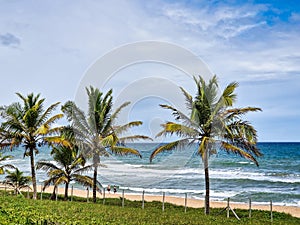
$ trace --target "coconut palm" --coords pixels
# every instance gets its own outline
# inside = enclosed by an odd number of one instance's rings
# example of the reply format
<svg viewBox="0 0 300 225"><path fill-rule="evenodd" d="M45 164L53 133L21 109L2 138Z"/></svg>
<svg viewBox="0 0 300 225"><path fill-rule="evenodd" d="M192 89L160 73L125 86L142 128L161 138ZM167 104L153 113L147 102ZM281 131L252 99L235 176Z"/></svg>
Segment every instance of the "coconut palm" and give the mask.
<svg viewBox="0 0 300 225"><path fill-rule="evenodd" d="M23 172L22 172L17 168L14 169L16 170L12 172L7 170L8 175L5 178L5 182L6 184L14 189L15 194L23 194L19 191L23 188L30 188L29 186L30 180L31 182L31 177L29 176L23 176Z"/></svg>
<svg viewBox="0 0 300 225"><path fill-rule="evenodd" d="M29 156L30 158L30 163L32 180L33 190L33 198L36 199L37 191L36 182L36 178L34 154L38 154L38 149L44 142L44 137L49 134L50 134L58 129L50 126L63 116L63 114L57 114L51 117L51 115L58 106L59 102L52 105L46 109L44 109L44 98L40 98L40 94L36 95L30 94L25 97L19 93L16 94L22 101L21 103L17 102L5 107L1 107L0 111L1 115L4 120L2 124L1 130L2 135L5 137L3 142L7 146L8 143L11 148L22 145L25 149L24 153L24 157Z"/></svg>
<svg viewBox="0 0 300 225"><path fill-rule="evenodd" d="M68 102L62 107L63 111L71 122L79 148L84 152L85 156L92 159L94 168L93 181L93 201L96 202L96 186L98 167L101 166L100 161L100 157L107 157L112 153L122 155L132 154L141 157L140 153L135 149L127 147L123 144L127 140L132 141L138 139L148 139L148 137L141 135L134 135L120 138L120 135L124 134L129 128L141 125L142 121L134 121L121 126L116 126L115 121L121 110L129 104L129 101L123 104L113 112L112 111L113 102L112 89L105 94L101 92L96 88L91 87L86 89L88 96L88 110L87 115L79 108L78 108L74 102Z"/></svg>
<svg viewBox="0 0 300 225"><path fill-rule="evenodd" d="M248 122L243 120L242 116L249 112L261 111L261 109L256 107L236 108L232 108L236 98L235 90L239 84L235 82L231 83L225 88L220 97L218 97L218 84L216 76L213 76L207 84L203 78L194 78L198 92L194 98L186 91L182 87L181 89L186 99L187 109L190 113L186 115L174 107L167 105L161 105L161 107L171 110L177 122L168 122L162 125L163 129L157 136L166 135L171 135L175 134L182 138L178 140L161 146L155 149L150 156L150 162L158 154L164 151L169 151L186 145L196 143L197 148L197 152L201 157L204 165L206 194L205 195L205 213L209 215L209 164L208 159L211 154L217 153L217 150L223 150L229 153L233 153L241 156L253 161L258 167L258 163L255 157L262 155L256 146L257 140L257 133L253 126Z"/></svg>
<svg viewBox="0 0 300 225"><path fill-rule="evenodd" d="M8 159L14 158L13 157L9 155L5 156L2 156L1 152L0 154L0 175L5 173L5 169L7 168L14 169L16 168L12 165L10 164L2 164L2 162L6 161Z"/></svg>
<svg viewBox="0 0 300 225"><path fill-rule="evenodd" d="M92 169L92 165L85 166L85 160L79 152L78 147L68 147L61 145L54 147L51 153L55 162L47 161L42 160L37 163L37 169L41 169L47 172L49 179L45 180L43 190L47 187L52 184L56 187L61 184L65 184L65 190L64 199L67 200L68 198L68 193L69 185L71 181L75 181L85 186L92 186L93 182L93 178L88 176L82 175L82 173L86 172ZM97 182L98 186L101 184Z"/></svg>

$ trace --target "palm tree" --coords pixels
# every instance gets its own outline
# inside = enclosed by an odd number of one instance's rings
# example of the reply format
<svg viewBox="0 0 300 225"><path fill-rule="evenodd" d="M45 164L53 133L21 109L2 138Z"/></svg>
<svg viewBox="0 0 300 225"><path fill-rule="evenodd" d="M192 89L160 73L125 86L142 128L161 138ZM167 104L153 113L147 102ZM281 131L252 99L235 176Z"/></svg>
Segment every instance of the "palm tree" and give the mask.
<svg viewBox="0 0 300 225"><path fill-rule="evenodd" d="M134 135L120 138L119 136L132 127L141 125L142 121L134 121L121 126L116 126L115 121L121 110L129 104L129 101L123 104L113 112L112 111L113 102L112 89L105 94L101 92L96 88L91 87L86 89L88 96L88 112L86 116L82 110L78 108L74 102L68 102L61 108L71 122L79 148L82 150L87 157L92 159L94 168L93 181L93 201L96 202L96 186L98 167L101 166L100 161L100 157L107 157L112 153L123 155L132 154L141 157L140 153L136 150L125 146L124 143L127 140L132 141L138 139L149 139L148 137L141 135Z"/></svg>
<svg viewBox="0 0 300 225"><path fill-rule="evenodd" d="M6 164L2 165L0 164L0 175L4 174L5 172L5 168L15 169L15 168L14 166L10 164ZM8 159L14 158L13 157L9 155L5 156L2 156L1 152L0 155L0 163L3 162Z"/></svg>
<svg viewBox="0 0 300 225"><path fill-rule="evenodd" d="M47 172L49 179L44 181L44 189L53 183L55 188L56 187L61 184L65 183L65 192L64 199L67 200L68 198L68 191L69 185L71 181L75 181L83 185L92 187L93 182L93 178L81 174L92 169L92 165L85 166L85 160L79 152L78 147L68 147L60 145L53 148L51 154L53 158L56 163L52 163L51 161L39 161L37 164L37 169L41 169ZM97 184L100 185L100 183Z"/></svg>
<svg viewBox="0 0 300 225"><path fill-rule="evenodd" d="M179 122L167 122L162 125L163 129L157 136L177 134L181 139L164 145L157 148L153 151L150 157L150 163L156 155L164 151L168 151L190 144L197 143L197 152L201 157L204 165L206 194L205 195L205 213L209 215L209 166L208 159L210 155L216 153L218 149L239 155L253 161L258 166L255 156L260 156L262 155L256 146L257 140L257 133L253 126L248 122L242 119L243 115L249 112L259 111L262 109L256 107L236 108L231 108L236 99L235 89L239 84L235 82L231 83L225 88L220 97L218 97L218 84L216 76L213 76L207 84L203 78L194 78L197 88L197 93L194 98L186 91L182 87L181 89L186 99L186 105L190 115L186 115L170 105L161 105L161 107L171 110L175 118Z"/></svg>
<svg viewBox="0 0 300 225"><path fill-rule="evenodd" d="M44 98L41 99L39 93L38 95L30 94L25 97L19 93L16 94L22 100L22 104L18 102L5 107L1 107L0 111L1 115L4 120L1 127L2 135L5 137L4 142L6 146L8 142L11 148L22 145L25 149L24 153L24 157L29 155L30 159L31 173L32 177L33 193L33 198L36 199L37 193L34 154L38 154L38 147L44 144L44 137L49 134L57 130L57 128L51 128L51 125L64 115L62 114L57 114L50 117L51 113L57 108L59 102L55 103L46 109L45 110L43 104L45 100Z"/></svg>
<svg viewBox="0 0 300 225"><path fill-rule="evenodd" d="M16 167L14 172L6 171L8 174L5 178L5 183L10 186L14 189L15 194L23 194L19 191L23 188L30 188L29 186L30 180L31 182L31 177L29 176L23 176L23 172L19 171L18 167L17 169Z"/></svg>

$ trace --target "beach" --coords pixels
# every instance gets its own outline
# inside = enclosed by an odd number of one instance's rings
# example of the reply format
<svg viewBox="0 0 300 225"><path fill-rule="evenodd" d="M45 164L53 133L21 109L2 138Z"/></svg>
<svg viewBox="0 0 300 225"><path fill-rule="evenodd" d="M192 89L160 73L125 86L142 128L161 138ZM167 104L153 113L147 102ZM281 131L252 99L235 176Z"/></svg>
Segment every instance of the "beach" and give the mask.
<svg viewBox="0 0 300 225"><path fill-rule="evenodd" d="M258 167L239 157L228 155L222 152L210 158L210 187L211 207L226 208L226 199L230 197L230 208L237 208L248 209L248 198L252 199L252 209L270 210L269 203L272 199L274 211L283 212L299 217L300 203L300 156L299 152L300 143L262 143L258 144L265 156L259 159L260 166ZM155 162L149 164L149 156L156 145L149 143L137 143L130 146L139 150L143 156L142 159L132 156L114 156L102 159L102 163L108 167L99 169L98 178L104 188L108 185L120 187L117 193L111 197L120 197L121 190L125 190L125 198L129 200L142 200L142 191L145 190L145 201L162 201L162 192L166 194L165 201L179 205L184 205L184 195L188 196L187 206L196 208L204 206L203 202L205 190L204 183L204 173L201 161L198 156L194 156L194 147L185 148L185 154L178 150L172 153L166 153L162 156L158 156ZM31 175L28 158L23 158L23 149L20 148L8 153L15 157L6 161L10 164L13 164L27 175ZM36 157L36 162L43 159L52 160L51 149L44 147ZM87 194L80 185L74 183L74 194L86 198ZM37 181L39 185L48 178L44 171L37 170ZM5 175L0 175L0 180L4 180ZM86 174L92 177L92 171ZM60 189L59 193L63 195L64 191ZM88 196L92 197L91 189ZM52 189L47 189L47 192L52 192ZM106 197L112 196L106 193ZM71 195L71 188L68 193ZM103 198L99 193L98 197Z"/></svg>
<svg viewBox="0 0 300 225"><path fill-rule="evenodd" d="M225 201L229 196L232 202L236 202L247 203L249 198L255 203L260 204L267 204L272 200L275 205L284 205L300 207L300 143L261 143L257 145L262 151L264 155L259 161L259 167L240 157L222 152L210 157L210 193L211 201ZM173 196L184 197L186 192L189 198L194 199L204 199L205 189L204 174L203 165L198 155L195 155L195 146L186 147L184 154L180 151L169 152L159 156L150 164L149 159L152 150L156 147L156 143L137 143L128 145L128 146L139 150L143 157L142 159L134 156L118 156L104 157L101 162L106 166L99 168L97 179L100 181L103 187L117 185L128 194L140 193L144 190L149 195L161 195L163 191L168 196ZM24 175L31 176L29 158L23 156L23 149L20 148L8 153L15 158L8 159L6 163L14 165L24 172ZM36 157L36 161L45 160L53 160L51 154L51 149L44 146ZM44 180L48 179L47 174L41 170L36 170L37 184L42 184ZM93 176L92 170L84 175ZM79 184L74 184L74 188L81 188ZM0 175L0 180L4 180L5 175Z"/></svg>
<svg viewBox="0 0 300 225"><path fill-rule="evenodd" d="M300 218L300 207L293 206L289 206L273 205L272 207L273 211L286 213L296 217ZM185 199L180 197L171 196L165 195L165 202L177 205L184 206L185 204ZM187 207L198 208L204 208L204 201L202 200L187 198ZM133 193L128 194L124 193L124 198L128 200L135 201L142 201L142 193L138 194L131 194ZM149 195L145 194L144 199L146 202L157 201L163 202L163 196L155 195ZM230 207L233 209L249 209L249 205L245 203L230 202ZM228 205L226 201L210 201L210 207L215 208L224 208ZM270 211L270 205L264 204L252 204L252 210L263 210ZM112 190L109 194L106 190L105 194L105 198L122 198L122 194L119 189L117 193L113 193ZM81 197L87 197L87 190L78 189L74 188L73 191L73 195ZM53 193L53 187L51 186L47 188L46 187L45 192L48 193ZM64 194L64 188L60 187L58 189L58 193L62 195ZM97 192L97 198L103 198L103 193L101 194ZM92 196L92 191L93 190L89 189L89 198L93 197ZM69 196L71 196L71 187L69 190ZM38 186L38 190L40 191L42 187ZM40 196L40 192L38 192L38 199Z"/></svg>

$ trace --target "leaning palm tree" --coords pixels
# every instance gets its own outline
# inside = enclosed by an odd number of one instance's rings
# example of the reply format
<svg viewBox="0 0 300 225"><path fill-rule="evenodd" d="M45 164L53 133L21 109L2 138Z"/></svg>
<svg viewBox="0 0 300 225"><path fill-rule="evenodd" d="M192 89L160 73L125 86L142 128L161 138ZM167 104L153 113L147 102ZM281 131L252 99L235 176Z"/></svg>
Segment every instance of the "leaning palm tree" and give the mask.
<svg viewBox="0 0 300 225"><path fill-rule="evenodd" d="M5 156L2 156L1 152L0 154L0 175L4 174L5 173L5 169L7 168L14 169L16 168L12 165L10 164L2 164L2 162L6 161L8 159L14 158L13 157L9 155Z"/></svg>
<svg viewBox="0 0 300 225"><path fill-rule="evenodd" d="M38 95L30 94L26 97L18 93L17 92L17 96L22 100L22 103L14 103L8 106L2 107L0 109L0 114L4 121L1 127L2 135L5 137L3 141L6 147L8 143L11 149L14 147L22 145L25 148L24 157L29 156L30 158L31 173L32 177L33 193L33 197L35 200L37 195L36 178L34 154L38 154L38 149L44 142L44 137L58 129L50 126L63 116L63 114L57 114L53 116L50 116L55 110L60 102L53 104L45 110L43 104L45 100L44 98L41 99L39 93Z"/></svg>
<svg viewBox="0 0 300 225"><path fill-rule="evenodd" d="M88 96L88 110L87 115L79 108L78 108L74 102L68 102L61 108L71 122L72 128L74 129L75 137L79 147L85 156L92 159L94 169L93 180L93 201L96 202L96 184L98 171L98 167L101 166L100 161L100 157L107 157L112 153L122 155L132 154L141 157L140 153L135 149L127 147L123 143L128 140L131 141L138 139L149 139L147 136L139 135L126 136L121 138L120 135L124 134L129 128L141 125L142 121L134 121L121 126L116 126L115 121L121 110L129 104L129 101L123 104L113 112L112 111L113 102L112 89L105 94L101 92L96 88L91 87L86 89Z"/></svg>
<svg viewBox="0 0 300 225"><path fill-rule="evenodd" d="M9 174L5 177L5 181L4 181L6 184L14 189L15 194L22 194L20 190L24 188L30 188L29 186L30 180L31 182L31 177L29 176L23 176L23 172L22 172L17 168L16 167L14 172L6 171Z"/></svg>
<svg viewBox="0 0 300 225"><path fill-rule="evenodd" d="M216 76L213 76L207 84L202 77L194 78L197 88L197 93L194 98L186 91L182 87L181 89L186 99L187 108L190 115L186 115L177 109L168 105L161 105L161 107L171 110L175 118L179 122L168 122L162 125L163 129L157 136L166 135L171 135L175 134L182 139L166 144L155 149L150 156L150 162L158 154L164 151L168 151L187 145L196 143L197 148L197 152L201 157L204 165L206 194L205 195L205 213L209 215L209 164L208 159L211 154L217 153L218 149L239 155L253 161L258 166L255 156L260 156L262 155L256 146L257 140L257 133L253 126L248 122L243 120L242 116L249 112L259 111L262 109L256 107L236 108L231 108L236 99L235 89L239 84L235 82L231 83L225 88L220 97L218 97L218 84Z"/></svg>
<svg viewBox="0 0 300 225"><path fill-rule="evenodd" d="M85 166L85 160L82 155L79 151L77 147L68 147L61 145L54 147L51 153L55 162L47 161L42 160L37 163L37 169L41 169L47 172L49 179L45 180L43 190L47 187L52 184L56 187L61 184L65 184L65 190L64 199L67 200L68 198L68 193L69 185L71 181L75 181L85 186L91 187L93 183L93 178L88 176L82 175L82 173L86 172L92 169L92 165ZM101 184L97 182L98 186Z"/></svg>

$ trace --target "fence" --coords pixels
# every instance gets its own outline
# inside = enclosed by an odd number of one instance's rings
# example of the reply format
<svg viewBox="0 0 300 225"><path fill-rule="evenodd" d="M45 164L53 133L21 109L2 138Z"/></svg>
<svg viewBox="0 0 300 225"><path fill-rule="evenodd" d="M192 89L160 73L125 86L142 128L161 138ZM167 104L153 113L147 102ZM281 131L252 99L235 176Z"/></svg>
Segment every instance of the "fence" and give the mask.
<svg viewBox="0 0 300 225"><path fill-rule="evenodd" d="M228 219L230 215L230 211L232 212L235 217L239 220L241 220L240 219L233 209L230 206L230 198L227 198L227 204L225 208L221 210L218 214L222 214L221 213L226 211L227 215ZM165 207L166 199L166 193L164 192L163 191L161 195L156 195L156 197L161 197L162 209L163 213L166 209ZM183 201L184 199L182 206L184 206L184 211L186 214L188 207L187 208L188 203L188 195L186 192L184 195ZM3 189L4 191L4 195L6 195L8 191L9 192L13 191L13 189L5 184L2 185L4 186L0 186L0 190ZM269 207L270 213L270 219L272 223L273 221L273 203L271 199L270 201ZM142 191L141 196L141 208L144 209L145 207L145 191ZM121 206L125 208L125 191L123 188L121 196ZM248 204L249 218L253 217L252 216L252 201L250 197L249 199L249 206ZM106 202L106 191L107 190L103 189L102 196L102 202L104 206ZM58 195L63 193L59 193L59 189L57 187L53 187L55 188L55 200L58 201ZM90 196L90 191L88 187L86 190L86 202L89 202ZM71 189L71 195L69 199L71 201L73 201L74 193L74 188L72 184ZM23 192L26 192L26 197L30 199L30 190L28 187L25 191L23 188ZM41 186L40 191L38 194L40 195L40 200L43 200L43 194L44 192ZM135 195L139 195L136 192ZM171 197L175 197L173 196L168 196Z"/></svg>

